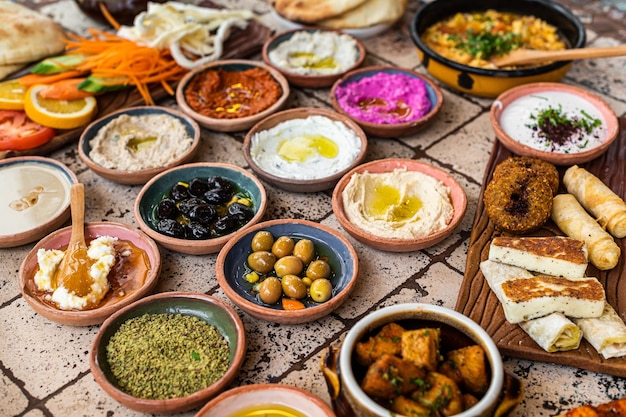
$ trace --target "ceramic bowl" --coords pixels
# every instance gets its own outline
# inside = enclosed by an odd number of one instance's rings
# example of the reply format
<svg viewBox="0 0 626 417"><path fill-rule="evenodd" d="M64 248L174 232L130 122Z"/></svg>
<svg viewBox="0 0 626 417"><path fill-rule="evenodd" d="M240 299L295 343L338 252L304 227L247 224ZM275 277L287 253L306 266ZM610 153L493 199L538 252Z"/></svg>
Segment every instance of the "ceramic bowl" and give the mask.
<svg viewBox="0 0 626 417"><path fill-rule="evenodd" d="M585 89L560 83L532 83L513 88L501 94L492 104L490 112L490 120L498 140L508 149L515 154L540 158L556 165L571 165L584 163L592 160L606 152L618 135L619 129L619 121L613 109L601 98ZM525 96L540 96L545 93L562 93L575 96L591 104L604 119L607 129L605 138L598 146L579 152L564 153L537 149L524 144L506 132L501 123L503 113L512 102ZM569 96L564 96L563 101L572 101ZM531 115L534 109L526 109ZM532 119L528 118L527 123L533 123ZM519 118L520 114L516 112L515 117ZM521 130L516 128L515 133ZM552 107L557 108L556 104ZM526 116L525 112L522 116Z"/></svg>
<svg viewBox="0 0 626 417"><path fill-rule="evenodd" d="M486 392L476 405L455 416L462 417L492 416L498 405L504 386L505 374L501 356L494 342L479 325L467 317L453 310L444 307L419 303L409 303L385 307L368 314L357 322L348 332L340 348L338 363L342 394L346 396L351 405L365 416L388 416L391 412L376 402L361 389L360 380L364 374L365 369L355 361L354 352L357 343L366 341L368 337L374 334L385 324L396 323L408 330L429 327L437 327L441 329L441 341L440 350L443 355L448 350L476 344L480 345L485 352L491 378Z"/></svg>
<svg viewBox="0 0 626 417"><path fill-rule="evenodd" d="M467 197L461 185L449 174L441 169L426 163L415 160L396 158L390 158L370 162L359 166L347 173L338 183L333 192L332 201L333 212L344 229L356 239L376 249L393 252L404 252L420 250L437 244L451 234L461 221L465 213L467 205ZM352 223L347 216L344 206L343 192L353 174L370 173L383 173L392 172L397 169L419 172L435 178L449 188L449 194L454 210L452 218L446 227L423 238L406 239L377 236Z"/></svg>
<svg viewBox="0 0 626 417"><path fill-rule="evenodd" d="M140 191L135 201L134 210L135 220L143 231L164 247L173 251L195 255L214 253L218 252L228 240L232 238L235 232L213 238L196 240L172 237L157 231L154 213L155 207L176 183L181 182L187 183L196 177L207 178L211 176L217 176L222 177L236 184L238 189L250 197L255 215L240 229L245 229L259 222L265 212L267 205L267 195L261 182L252 174L238 166L227 164L202 162L183 165L173 168L158 175L148 182Z"/></svg>
<svg viewBox="0 0 626 417"><path fill-rule="evenodd" d="M580 48L585 46L586 34L584 25L569 9L555 2L547 0L521 0L504 4L497 0L478 0L470 2L463 0L449 0L428 3L417 10L410 24L411 37L417 48L419 58L429 73L440 82L458 91L484 97L494 97L511 88L521 84L542 81L559 81L571 67L571 61L554 62L546 65L513 70L484 69L467 66L445 58L431 49L421 40L421 36L430 26L459 12L478 12L490 9L535 16L558 28L560 36L567 40L569 48Z"/></svg>
<svg viewBox="0 0 626 417"><path fill-rule="evenodd" d="M223 391L233 380L245 359L246 347L246 336L244 326L234 309L225 303L213 297L203 294L180 292L166 292L147 297L119 310L102 324L93 342L89 358L91 372L97 382L107 394L124 406L140 412L157 414L166 413L176 413L198 408ZM111 338L118 330L122 324L128 320L146 314L182 314L196 317L216 327L219 333L228 341L230 365L225 374L211 385L188 396L169 399L145 399L132 396L121 390L107 359L106 348Z"/></svg>
<svg viewBox="0 0 626 417"><path fill-rule="evenodd" d="M216 263L216 274L219 285L232 302L251 316L264 320L278 323L293 324L309 322L327 315L341 305L353 290L358 276L358 257L353 247L345 237L335 230L323 225L309 221L293 219L282 219L263 222L241 231L225 245L218 255ZM273 305L263 304L252 290L252 285L246 281L245 275L251 271L247 264L248 255L252 253L251 244L254 235L260 231L268 231L276 238L286 235L296 240L306 238L312 241L318 254L327 258L332 272L330 279L333 287L332 297L324 303L317 303L308 298L302 301L306 308L297 310L284 310L279 302Z"/></svg>
<svg viewBox="0 0 626 417"><path fill-rule="evenodd" d="M197 413L194 417L220 417L234 415L254 409L258 406L266 406L261 409L272 410L271 406L286 407L309 417L336 417L335 413L331 409L322 399L303 389L283 384L267 383L269 384L254 384L237 387L224 392L210 401Z"/></svg>
<svg viewBox="0 0 626 417"><path fill-rule="evenodd" d="M300 29L294 29L282 32L275 35L266 41L262 50L263 61L280 72L286 77L290 84L302 87L313 88L322 88L330 86L345 73L355 69L361 65L365 59L366 53L365 49L361 41L357 38L351 35L335 30L313 27L308 27ZM283 43L290 40L296 33L306 32L312 34L317 32L334 34L337 36L343 36L351 38L356 43L355 52L355 62L343 71L331 74L317 75L307 75L285 69L271 59L271 53Z"/></svg>
<svg viewBox="0 0 626 417"><path fill-rule="evenodd" d="M242 131L248 129L260 120L281 109L284 105L290 93L289 83L285 77L277 70L262 62L247 60L234 60L224 60L212 62L201 67L190 71L182 78L178 85L176 92L176 99L178 104L182 111L194 119L202 126L210 130L226 132ZM237 71L241 72L253 68L260 68L269 72L282 89L282 93L277 101L264 110L252 115L236 118L215 118L202 115L192 108L185 98L185 94L188 88L189 83L197 76L206 71L214 71L220 69L227 71Z"/></svg>
<svg viewBox="0 0 626 417"><path fill-rule="evenodd" d="M72 185L78 182L76 175L65 165L50 158L34 156L8 158L0 161L0 181L3 185L2 192L0 214L3 220L0 225L0 248L15 247L36 241L62 226L70 218L70 190Z"/></svg>
<svg viewBox="0 0 626 417"><path fill-rule="evenodd" d="M196 155L200 141L200 129L197 123L190 117L182 113L168 108L156 106L142 106L123 109L107 115L91 123L80 136L78 148L80 158L90 169L100 176L117 183L133 185L144 184L150 179L159 173L173 167L190 161ZM90 156L92 149L91 142L101 129L121 115L127 115L133 117L160 115L165 115L179 120L185 128L187 134L192 140L190 147L185 151L169 162L152 168L137 170L130 170L107 168L94 161Z"/></svg>
<svg viewBox="0 0 626 417"><path fill-rule="evenodd" d="M120 281L119 287L124 291L124 296L120 297L117 292L110 291L96 308L82 311L61 310L42 300L43 294L38 291L33 277L38 269L37 253L39 249L61 249L66 247L69 242L71 234L71 226L55 231L39 241L27 255L21 265L18 273L20 290L25 300L35 311L53 322L75 326L84 326L100 324L117 311L151 293L158 282L158 278L161 270L161 259L159 250L155 242L140 230L125 224L110 222L95 222L85 224L85 238L87 242L101 236L112 236L122 240L130 242L145 252L149 261L150 267L147 275L142 283L138 275L133 275L132 279L127 281Z"/></svg>
<svg viewBox="0 0 626 417"><path fill-rule="evenodd" d="M332 105L335 110L353 119L367 134L380 137L398 137L410 135L415 133L421 129L432 120L442 107L443 103L443 95L439 87L430 79L426 76L415 71L402 68L387 66L375 66L371 67L366 67L354 70L346 74L340 79L333 84L330 95ZM341 105L337 95L338 89L350 88L359 88L354 84L364 79L367 79L379 73L390 75L399 74L420 80L424 82L428 101L432 104L429 111L420 118L410 122L392 123L378 123L364 120L358 117L352 115ZM366 92L355 95L381 99L381 97L370 97ZM383 87L376 91L385 91Z"/></svg>
<svg viewBox="0 0 626 417"><path fill-rule="evenodd" d="M347 117L333 111L319 108L295 108L276 113L262 120L250 129L245 138L243 148L244 156L251 169L262 179L282 189L293 192L317 192L332 188L342 176L347 171L361 163L366 156L367 146L367 137L361 128L353 121ZM279 160L284 164L279 173L286 173L291 172L299 174L307 171L311 171L311 179L297 179L280 176L278 172L269 172L266 168L265 164L257 160L255 149L258 134L290 120L304 120L311 116L321 116L334 121L341 122L358 137L358 142L353 145L340 147L338 158L345 154L346 162L335 171L308 164L312 161L328 159L319 155L319 150L310 149L317 157L307 157L306 162L288 161ZM279 142L275 148L268 149L262 153L279 159L278 152ZM297 134L294 132L294 138L306 133L315 134L314 128L306 128L307 132ZM339 138L327 138L340 145Z"/></svg>

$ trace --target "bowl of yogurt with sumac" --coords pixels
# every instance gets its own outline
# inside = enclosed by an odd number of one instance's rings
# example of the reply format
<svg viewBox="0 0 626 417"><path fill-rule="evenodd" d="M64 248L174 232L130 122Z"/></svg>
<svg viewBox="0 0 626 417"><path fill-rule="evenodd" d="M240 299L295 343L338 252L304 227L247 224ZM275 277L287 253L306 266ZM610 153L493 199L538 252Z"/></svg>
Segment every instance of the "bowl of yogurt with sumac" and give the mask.
<svg viewBox="0 0 626 417"><path fill-rule="evenodd" d="M491 123L498 139L506 148L519 155L537 157L558 165L569 165L587 162L606 152L617 136L619 129L618 119L612 108L600 97L582 88L558 83L543 83L539 82L519 86L502 93L492 104L490 115Z"/></svg>
<svg viewBox="0 0 626 417"><path fill-rule="evenodd" d="M335 110L351 118L368 134L381 137L392 137L407 136L415 133L432 120L442 106L443 96L438 86L425 75L407 69L387 66L374 66L357 69L348 73L333 84L330 95L331 101Z"/></svg>

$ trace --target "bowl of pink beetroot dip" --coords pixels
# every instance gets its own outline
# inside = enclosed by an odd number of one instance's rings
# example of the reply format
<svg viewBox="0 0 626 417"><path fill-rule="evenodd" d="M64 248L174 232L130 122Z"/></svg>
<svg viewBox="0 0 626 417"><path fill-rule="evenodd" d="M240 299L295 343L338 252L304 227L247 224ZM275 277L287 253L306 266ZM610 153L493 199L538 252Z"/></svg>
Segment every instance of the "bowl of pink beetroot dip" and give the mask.
<svg viewBox="0 0 626 417"><path fill-rule="evenodd" d="M438 86L426 76L408 69L386 66L375 66L357 69L348 73L335 82L331 90L331 100L335 110L353 119L365 132L374 136L385 137L394 137L407 136L415 133L432 120L442 106L443 96Z"/></svg>

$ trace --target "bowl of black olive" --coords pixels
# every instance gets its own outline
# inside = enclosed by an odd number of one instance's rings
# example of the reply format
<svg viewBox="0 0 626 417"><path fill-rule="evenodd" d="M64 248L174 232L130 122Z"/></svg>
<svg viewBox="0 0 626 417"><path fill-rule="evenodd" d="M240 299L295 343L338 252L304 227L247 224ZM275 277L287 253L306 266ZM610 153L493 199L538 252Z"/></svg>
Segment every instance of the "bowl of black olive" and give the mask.
<svg viewBox="0 0 626 417"><path fill-rule="evenodd" d="M265 213L267 202L267 195L261 182L252 174L240 167L228 164L203 162L182 165L163 172L144 185L137 197L134 208L135 219L142 230L164 247L173 251L195 255L217 253L233 236L239 230L258 223Z"/></svg>

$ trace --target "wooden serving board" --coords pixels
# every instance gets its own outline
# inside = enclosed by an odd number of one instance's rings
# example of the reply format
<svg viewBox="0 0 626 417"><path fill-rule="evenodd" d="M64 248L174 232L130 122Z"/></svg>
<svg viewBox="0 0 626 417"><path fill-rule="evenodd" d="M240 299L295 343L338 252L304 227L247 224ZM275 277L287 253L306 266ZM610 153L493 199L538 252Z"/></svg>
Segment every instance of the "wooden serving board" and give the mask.
<svg viewBox="0 0 626 417"><path fill-rule="evenodd" d="M223 56L219 59L245 58L260 51L268 38L269 38L273 31L256 20L251 20L244 30L233 28L231 34L225 42ZM134 87L117 92L107 93L97 97L98 110L94 120L98 119L122 108L144 105L143 98ZM78 139L86 126L60 132L49 142L41 146L24 151L0 152L0 159L17 156L46 155ZM155 103L169 95L162 86L156 84L150 88L150 93ZM203 1L198 5L214 8L224 8L209 1Z"/></svg>
<svg viewBox="0 0 626 417"><path fill-rule="evenodd" d="M499 234L488 217L484 208L483 195L486 185L491 179L494 167L512 154L496 140L485 174L471 234L465 272L455 309L472 319L483 327L492 338L503 355L518 358L578 367L587 370L619 376L626 377L626 358L618 358L604 359L584 338L578 349L565 352L548 353L536 344L519 326L506 321L499 301L489 287L479 268L480 261L487 260L491 239ZM626 177L626 118L620 118L620 131L617 138L605 154L588 163L579 165L598 177L622 198L626 198L626 190L624 182ZM600 271L590 264L587 270L587 275L597 277L604 286L608 302L616 309L622 319L626 320L626 277L622 278L626 268L626 238L616 240L622 252L618 265L610 271ZM545 226L532 236L564 235L550 219ZM559 167L561 178L566 167ZM565 191L561 184L561 193Z"/></svg>

